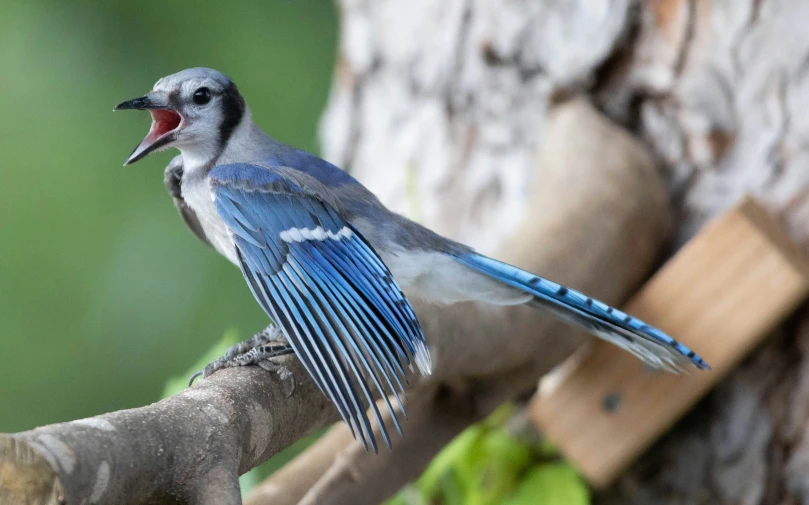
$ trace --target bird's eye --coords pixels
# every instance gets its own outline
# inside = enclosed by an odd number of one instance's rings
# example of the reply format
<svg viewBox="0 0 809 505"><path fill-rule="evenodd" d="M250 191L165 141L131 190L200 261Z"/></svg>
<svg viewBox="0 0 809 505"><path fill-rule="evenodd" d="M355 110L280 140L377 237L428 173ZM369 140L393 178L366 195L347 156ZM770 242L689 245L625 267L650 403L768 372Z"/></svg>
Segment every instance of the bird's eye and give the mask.
<svg viewBox="0 0 809 505"><path fill-rule="evenodd" d="M211 97L211 93L209 89L205 87L201 87L194 92L193 97L193 102L198 105L202 105L206 104L210 101Z"/></svg>

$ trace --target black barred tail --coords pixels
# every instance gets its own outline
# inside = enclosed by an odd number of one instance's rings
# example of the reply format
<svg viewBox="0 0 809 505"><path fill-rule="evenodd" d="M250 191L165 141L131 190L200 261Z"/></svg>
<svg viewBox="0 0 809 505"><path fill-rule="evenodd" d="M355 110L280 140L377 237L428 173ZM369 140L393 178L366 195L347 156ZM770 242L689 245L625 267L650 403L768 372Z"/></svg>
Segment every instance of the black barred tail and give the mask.
<svg viewBox="0 0 809 505"><path fill-rule="evenodd" d="M503 283L533 295L533 298L526 304L548 310L563 320L582 326L594 335L621 347L635 355L649 365L673 371L680 371L685 365L690 364L700 369L710 370L710 366L695 352L663 332L630 315L574 290L512 266L481 255L467 254L458 258L466 265Z"/></svg>

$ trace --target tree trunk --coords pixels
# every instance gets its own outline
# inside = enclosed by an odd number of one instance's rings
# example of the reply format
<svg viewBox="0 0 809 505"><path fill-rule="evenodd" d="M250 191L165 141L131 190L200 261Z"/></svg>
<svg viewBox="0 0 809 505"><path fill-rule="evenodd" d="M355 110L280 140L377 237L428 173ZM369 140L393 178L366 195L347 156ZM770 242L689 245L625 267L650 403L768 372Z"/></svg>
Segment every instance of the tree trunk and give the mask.
<svg viewBox="0 0 809 505"><path fill-rule="evenodd" d="M714 215L728 208L748 191L763 201L805 249L809 244L809 121L804 111L809 105L809 3L796 0L652 0L644 2L625 0L342 0L342 35L338 67L322 130L325 157L348 169L390 206L438 231L490 253L510 242L532 204L530 187L542 183L542 167L535 171L536 152L548 138L542 136L553 104L581 95L648 145L667 184L677 219L671 254ZM596 499L602 503L655 503L780 504L809 502L809 356L809 310L803 310L610 489ZM574 203L586 209L588 200Z"/></svg>

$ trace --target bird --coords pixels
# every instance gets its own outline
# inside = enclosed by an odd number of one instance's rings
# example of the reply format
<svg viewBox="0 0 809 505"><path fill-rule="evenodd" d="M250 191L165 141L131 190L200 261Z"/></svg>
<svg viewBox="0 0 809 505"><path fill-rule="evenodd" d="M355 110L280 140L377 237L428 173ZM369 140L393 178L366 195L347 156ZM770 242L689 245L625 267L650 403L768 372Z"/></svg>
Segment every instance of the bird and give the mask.
<svg viewBox="0 0 809 505"><path fill-rule="evenodd" d="M190 68L159 79L147 95L120 103L113 110L146 110L152 115L151 129L123 164L130 165L155 152L175 148L180 151L165 170L164 182L186 224L198 238L239 268L253 296L273 323L199 372L205 377L222 368L256 364L289 378L290 372L274 358L294 352L321 392L332 401L351 432L367 450L378 451L368 412L375 419L386 445L391 448L390 436L374 398L381 397L400 436L403 432L391 400L403 416L407 367L429 376L433 366L427 342L410 299L440 305L470 301L501 305L525 305L546 311L632 353L651 367L677 372L689 366L710 371L710 366L696 353L662 331L622 311L561 284L481 254L386 208L375 195L347 172L313 154L279 142L258 127L236 84L224 74L210 68Z"/></svg>

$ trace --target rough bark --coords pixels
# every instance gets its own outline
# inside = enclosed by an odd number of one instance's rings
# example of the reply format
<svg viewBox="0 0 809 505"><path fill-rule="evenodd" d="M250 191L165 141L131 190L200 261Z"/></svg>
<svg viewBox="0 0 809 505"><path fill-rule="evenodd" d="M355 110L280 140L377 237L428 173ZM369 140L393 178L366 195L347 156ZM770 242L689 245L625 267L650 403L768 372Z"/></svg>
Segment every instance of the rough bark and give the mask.
<svg viewBox="0 0 809 505"><path fill-rule="evenodd" d="M586 95L614 120L628 128L653 151L678 215L671 254L711 217L730 207L745 193L752 193L780 217L798 243L809 249L809 115L809 33L805 27L809 4L795 0L649 0L507 0L387 0L343 0L340 63L323 129L327 155L352 169L389 203L445 233L492 253L516 232L515 216L531 214L524 189L532 180L542 184L542 170L531 170L531 152L550 141L543 136L551 104L562 95ZM603 503L712 503L776 504L809 503L809 357L809 310L802 311L612 488L596 500ZM586 209L591 202L576 199L575 204Z"/></svg>
<svg viewBox="0 0 809 505"><path fill-rule="evenodd" d="M809 102L809 33L805 28L809 4L797 1L662 1L646 3L635 18L633 39L604 78L605 84L596 93L607 109L633 123L635 131L651 146L666 169L670 190L681 212L677 244L689 238L708 217L727 208L743 192L753 193L779 217L805 250L809 244L809 164L805 108ZM809 503L809 390L806 378L809 374L809 311L803 309L719 388L601 499L601 503L641 503L786 504Z"/></svg>
<svg viewBox="0 0 809 505"><path fill-rule="evenodd" d="M238 476L316 428L333 421L336 413L311 382L297 359L287 359L298 380L295 394L287 400L282 380L257 368L224 371L172 397L149 406L40 428L11 436L0 436L0 504L186 503L226 505L241 503Z"/></svg>

